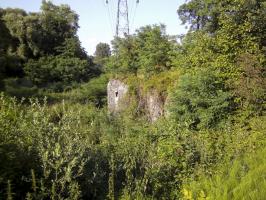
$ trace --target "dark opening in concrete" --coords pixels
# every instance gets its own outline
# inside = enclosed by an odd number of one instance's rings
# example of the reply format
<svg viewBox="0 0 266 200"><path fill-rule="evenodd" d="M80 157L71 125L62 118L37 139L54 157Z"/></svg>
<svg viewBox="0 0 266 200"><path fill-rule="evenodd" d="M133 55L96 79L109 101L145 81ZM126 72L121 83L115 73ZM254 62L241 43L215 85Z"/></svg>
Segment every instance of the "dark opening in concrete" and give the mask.
<svg viewBox="0 0 266 200"><path fill-rule="evenodd" d="M116 97L118 97L118 91L116 91L115 94Z"/></svg>

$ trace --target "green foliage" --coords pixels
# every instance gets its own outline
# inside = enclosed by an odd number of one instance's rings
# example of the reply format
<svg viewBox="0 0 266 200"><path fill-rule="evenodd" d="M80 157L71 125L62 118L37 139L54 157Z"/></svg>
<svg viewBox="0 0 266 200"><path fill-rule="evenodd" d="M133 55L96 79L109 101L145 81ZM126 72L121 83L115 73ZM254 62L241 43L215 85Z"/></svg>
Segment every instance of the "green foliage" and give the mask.
<svg viewBox="0 0 266 200"><path fill-rule="evenodd" d="M70 57L56 56L50 56L46 57L42 57L38 60L30 60L26 64L24 69L26 74L34 84L37 84L38 86L47 87L47 84L54 83L62 83L62 88L55 88L55 91L62 91L64 85L71 85L72 82L79 82L88 80L90 76L90 68L86 60L82 60L78 58L74 57L74 58Z"/></svg>
<svg viewBox="0 0 266 200"><path fill-rule="evenodd" d="M77 30L79 26L78 25L78 16L75 12L71 10L69 6L65 5L57 6L53 4L49 1L44 1L42 2L40 18L43 30L42 41L42 48L44 53L52 54L53 55L56 47L60 46L65 42L65 38L71 38L76 35Z"/></svg>
<svg viewBox="0 0 266 200"><path fill-rule="evenodd" d="M266 178L265 169L266 171L265 160L265 148L257 151L253 153L244 155L243 157L238 158L231 163L221 165L218 173L210 178L201 176L198 182L191 183L188 187L191 192L192 199L201 199L201 195L206 197L203 199L236 199L264 199L265 195Z"/></svg>
<svg viewBox="0 0 266 200"><path fill-rule="evenodd" d="M68 197L72 197L77 200L80 195L80 190L77 181L84 169L84 164L90 158L84 154L88 149L90 143L86 134L87 125L81 127L80 125L82 118L75 118L78 116L73 114L74 110L68 108L63 104L59 107L50 108L50 112L44 103L42 106L38 101L33 101L30 107L25 113L22 105L16 103L15 99L6 99L1 95L1 124L0 128L1 132L0 138L1 152L1 171L0 184L6 184L6 180L13 179L14 189L18 191L13 193L17 196L23 197L27 191L31 193L29 188L33 187L31 196L35 199L44 199L50 196L56 199L62 199ZM32 178L32 186L26 181ZM35 169L35 173L30 169ZM81 145L80 141L83 141Z"/></svg>
<svg viewBox="0 0 266 200"><path fill-rule="evenodd" d="M190 23L190 31L177 43L168 36L163 25L142 26L134 35L114 39L112 56L108 44L100 43L97 47L94 58L87 56L77 36L78 22L78 15L66 5L57 6L48 1L43 1L40 13L28 13L19 9L0 9L0 86L6 95L17 96L20 100L0 94L0 198L37 200L54 199L218 199L264 199L265 192L265 100L265 3L261 1L236 0L232 1L208 0L191 0L180 7L178 11L184 24ZM129 86L128 99L130 100L125 111L113 116L108 113L105 107L106 101L106 86L109 77L119 78ZM145 95L154 89L165 102L164 116L152 124L147 122L142 109L146 105ZM43 100L27 98L33 96L48 96Z"/></svg>
<svg viewBox="0 0 266 200"><path fill-rule="evenodd" d="M52 195L56 199L63 199L65 195L65 197L70 196L68 197L75 196L77 200L79 196L79 187L75 179L81 175L86 158L85 158L84 154L86 150L87 141L82 134L79 129L71 125L71 124L75 123L77 125L80 123L79 120L71 119L71 110L68 114L64 112L64 104L62 110L63 113L58 125L48 125L49 123L45 117L44 121L37 118L42 116L36 116L35 120L36 119L35 125L40 126L36 124L37 123L42 123L42 130L39 129L39 135L37 135L38 142L37 147L42 168L43 178L44 184L47 185L47 193ZM83 138L83 144L80 143L81 138ZM54 194L53 189L55 192Z"/></svg>
<svg viewBox="0 0 266 200"><path fill-rule="evenodd" d="M167 95L167 92L173 87L178 80L180 75L180 72L177 70L169 70L152 76L147 80L141 83L144 88L145 92L150 90L152 89L156 89L159 93L164 94L164 99Z"/></svg>
<svg viewBox="0 0 266 200"><path fill-rule="evenodd" d="M107 70L113 70L117 73L128 73L139 74L147 76L150 76L157 73L162 72L170 68L171 66L170 58L172 53L173 46L166 34L165 27L164 25L156 25L152 26L148 26L140 28L135 35L124 38L116 38L113 42L114 56L111 57Z"/></svg>
<svg viewBox="0 0 266 200"><path fill-rule="evenodd" d="M214 32L218 28L219 24L218 25L219 11L219 6L218 6L220 2L216 0L207 0L209 1L201 0L193 0L184 4L179 7L178 12L179 16L182 21L183 24L188 24L190 25L190 29L191 31L195 30L204 29L210 32Z"/></svg>
<svg viewBox="0 0 266 200"><path fill-rule="evenodd" d="M36 87L46 87L53 91L61 91L76 82L88 81L91 77L100 74L99 70L95 68L91 58L88 58L85 51L81 46L77 33L78 25L78 15L66 5L57 6L48 1L42 1L41 12L35 13L27 13L23 10L19 9L1 9L0 14L0 26L4 29L1 32L1 38L0 55L0 63L1 67L0 74L1 78L17 77L30 79ZM4 89L4 82L1 81L1 88ZM5 87L10 90L10 84ZM13 91L7 91L13 96Z"/></svg>
<svg viewBox="0 0 266 200"><path fill-rule="evenodd" d="M169 42L169 38L166 34L165 26L163 25L159 25L161 26L148 26L140 28L141 29L137 31L137 41L139 49L138 50L138 56L139 54L138 60L140 67L140 73L145 72L148 74L156 73L164 71L170 68L171 67L170 58L172 48L172 44Z"/></svg>
<svg viewBox="0 0 266 200"><path fill-rule="evenodd" d="M232 94L229 93L225 87L222 81L218 79L214 73L205 71L201 71L194 75L189 75L187 74L180 77L180 80L176 88L174 88L170 97L170 108L169 108L171 116L177 120L181 124L186 127L193 129L210 128L217 127L219 123L228 118L229 115L233 110Z"/></svg>
<svg viewBox="0 0 266 200"><path fill-rule="evenodd" d="M41 12L37 13L32 13L28 14L24 11L19 9L9 9L5 10L5 14L3 16L6 25L12 36L17 39L17 44L14 50L16 54L24 59L31 58L37 56L43 56L47 54L56 55L56 47L61 46L64 42L66 38L70 38L75 37L77 31L78 25L78 18L77 14L69 8L70 7L65 5L57 6L53 4L49 1L42 1Z"/></svg>
<svg viewBox="0 0 266 200"><path fill-rule="evenodd" d="M195 0L183 5L180 9L187 7L184 12L184 16L191 16L186 14L187 12L197 16L192 16L193 19L200 17L207 16L207 21L212 21L213 19L211 12L219 13L215 18L215 22L218 26L212 31L200 26L198 31L190 32L182 39L182 44L178 49L176 56L173 60L175 66L179 68L190 69L189 73L193 73L200 68L207 68L211 70L218 70L220 74L219 76L235 81L240 75L242 70L237 61L246 53L251 54L256 57L256 62L260 62L264 59L263 48L264 44L260 41L266 36L260 30L265 30L260 20L266 16L262 10L265 10L265 6L260 0L259 2L242 0L225 2L213 0L214 1L201 1ZM254 30L259 27L260 31L256 31ZM226 11L231 10L231 12Z"/></svg>
<svg viewBox="0 0 266 200"><path fill-rule="evenodd" d="M172 59L175 67L180 68L183 70L188 71L191 73L195 73L195 71L205 68L216 68L218 67L214 65L215 59L218 56L214 53L217 47L215 44L214 39L215 38L209 37L209 35L201 31L196 31L198 32L188 33L182 40L182 45L176 47L175 55ZM220 65L224 63L219 63L219 67ZM228 65L228 63L225 64Z"/></svg>
<svg viewBox="0 0 266 200"><path fill-rule="evenodd" d="M79 40L75 35L74 37L66 38L65 39L65 40L61 46L57 46L56 49L56 51L61 55L59 56L66 57L73 57L78 58L84 60L84 59L88 59L85 51L81 46L81 44Z"/></svg>
<svg viewBox="0 0 266 200"><path fill-rule="evenodd" d="M185 3L179 7L178 12L180 18L184 24L190 24L190 31L198 30L202 30L206 31L210 33L215 33L217 30L227 28L225 27L229 25L229 21L233 22L231 25L235 26L235 28L239 28L243 25L247 25L247 21L251 25L248 34L258 37L259 35L260 41L259 43L265 45L262 41L265 36L265 24L261 23L265 20L265 4L263 1L243 0L230 1L208 0L192 0ZM239 34L241 32L231 29L235 33ZM224 21L226 16L226 24Z"/></svg>
<svg viewBox="0 0 266 200"><path fill-rule="evenodd" d="M104 65L106 61L111 55L111 50L109 44L105 43L99 43L98 45L97 43L96 49L94 54L95 58L94 56L94 61L95 63L100 65Z"/></svg>
<svg viewBox="0 0 266 200"><path fill-rule="evenodd" d="M103 107L106 103L106 96L107 94L106 87L108 80L108 78L104 75L101 76L96 78L91 79L89 82L81 84L80 86L71 90L61 93L44 93L44 95L48 97L48 101L56 102L60 102L63 99L68 102L72 103L76 103L78 102L82 104L91 103L98 107Z"/></svg>
<svg viewBox="0 0 266 200"><path fill-rule="evenodd" d="M248 54L244 54L239 57L238 64L241 67L242 71L241 75L237 81L235 83L235 92L240 99L242 106L243 107L253 111L254 112L259 114L263 112L265 99L266 89L265 84L266 86L266 82L264 73L263 62L260 62L256 55Z"/></svg>
<svg viewBox="0 0 266 200"><path fill-rule="evenodd" d="M4 80L5 89L5 93L11 96L15 96L18 98L27 98L35 96L39 95L38 94L38 88L32 84L32 82L24 78L10 78Z"/></svg>
<svg viewBox="0 0 266 200"><path fill-rule="evenodd" d="M107 72L116 73L123 73L123 74L127 73L131 73L136 74L139 66L137 62L137 55L138 57L137 51L136 40L134 36L128 36L125 38L115 38L112 42L113 49L114 55L110 57L109 61L107 64L106 70Z"/></svg>

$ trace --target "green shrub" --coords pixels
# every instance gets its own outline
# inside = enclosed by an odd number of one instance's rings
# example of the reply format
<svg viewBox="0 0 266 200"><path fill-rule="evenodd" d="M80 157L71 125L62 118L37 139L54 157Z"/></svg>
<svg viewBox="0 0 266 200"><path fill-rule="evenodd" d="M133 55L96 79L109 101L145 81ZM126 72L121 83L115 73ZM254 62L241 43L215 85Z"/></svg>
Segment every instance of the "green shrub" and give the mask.
<svg viewBox="0 0 266 200"><path fill-rule="evenodd" d="M50 93L44 92L43 95L48 97L48 101L57 102L59 102L63 100L73 103L80 103L84 104L89 103L93 104L98 107L103 107L106 103L107 89L107 84L108 80L106 76L104 75L103 75L99 77L91 79L89 82L81 84L75 88L69 90L62 93Z"/></svg>
<svg viewBox="0 0 266 200"><path fill-rule="evenodd" d="M207 177L201 176L199 180L189 184L184 193L185 199L211 199L222 200L229 199L236 200L249 199L264 200L266 193L265 189L266 185L266 162L265 155L266 151L265 147L262 149L260 149L252 153L248 153L241 157L236 158L232 163L228 163L219 165L219 172L215 175L211 177Z"/></svg>
<svg viewBox="0 0 266 200"><path fill-rule="evenodd" d="M215 73L205 70L197 72L195 75L186 74L180 77L179 81L175 88L173 88L170 94L169 103L169 108L170 114L181 126L186 127L191 129L212 128L216 127L222 122L227 119L234 108L233 105L233 95L226 88L223 81L218 79Z"/></svg>
<svg viewBox="0 0 266 200"><path fill-rule="evenodd" d="M11 96L14 96L18 98L27 98L31 97L38 96L38 88L32 84L32 83L30 80L22 78L10 78L4 80L5 92L7 94Z"/></svg>

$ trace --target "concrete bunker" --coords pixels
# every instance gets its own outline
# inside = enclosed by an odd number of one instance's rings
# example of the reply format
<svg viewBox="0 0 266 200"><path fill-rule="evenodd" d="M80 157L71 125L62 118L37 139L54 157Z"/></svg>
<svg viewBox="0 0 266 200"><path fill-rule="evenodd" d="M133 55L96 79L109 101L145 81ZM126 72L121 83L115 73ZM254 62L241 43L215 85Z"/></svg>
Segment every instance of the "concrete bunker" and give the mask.
<svg viewBox="0 0 266 200"><path fill-rule="evenodd" d="M128 86L119 80L111 79L113 80L110 80L107 86L107 91L108 105L108 109L110 113L116 113L122 111L126 106L125 97L128 91Z"/></svg>
<svg viewBox="0 0 266 200"><path fill-rule="evenodd" d="M139 88L138 91L139 96L137 102L138 100L138 109L143 109L147 116L149 121L153 123L153 122L157 121L160 117L164 116L165 112L165 98L164 100L156 89L151 89L148 91L144 93ZM130 97L127 97L128 91L128 85L127 85L121 81L116 79L113 79L108 82L107 89L107 97L108 109L109 113L114 114L116 114L126 109L130 103Z"/></svg>

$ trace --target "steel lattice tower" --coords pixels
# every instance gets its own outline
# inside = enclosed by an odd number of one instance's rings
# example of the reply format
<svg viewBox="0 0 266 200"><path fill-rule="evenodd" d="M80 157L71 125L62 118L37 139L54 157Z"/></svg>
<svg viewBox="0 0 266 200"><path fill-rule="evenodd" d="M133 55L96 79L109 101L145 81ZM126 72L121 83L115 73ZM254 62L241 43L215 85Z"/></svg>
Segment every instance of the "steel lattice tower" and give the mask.
<svg viewBox="0 0 266 200"><path fill-rule="evenodd" d="M126 0L118 0L117 9L117 14L116 31L116 35L117 37L121 37L125 35L129 35L129 23L128 6L128 1Z"/></svg>

